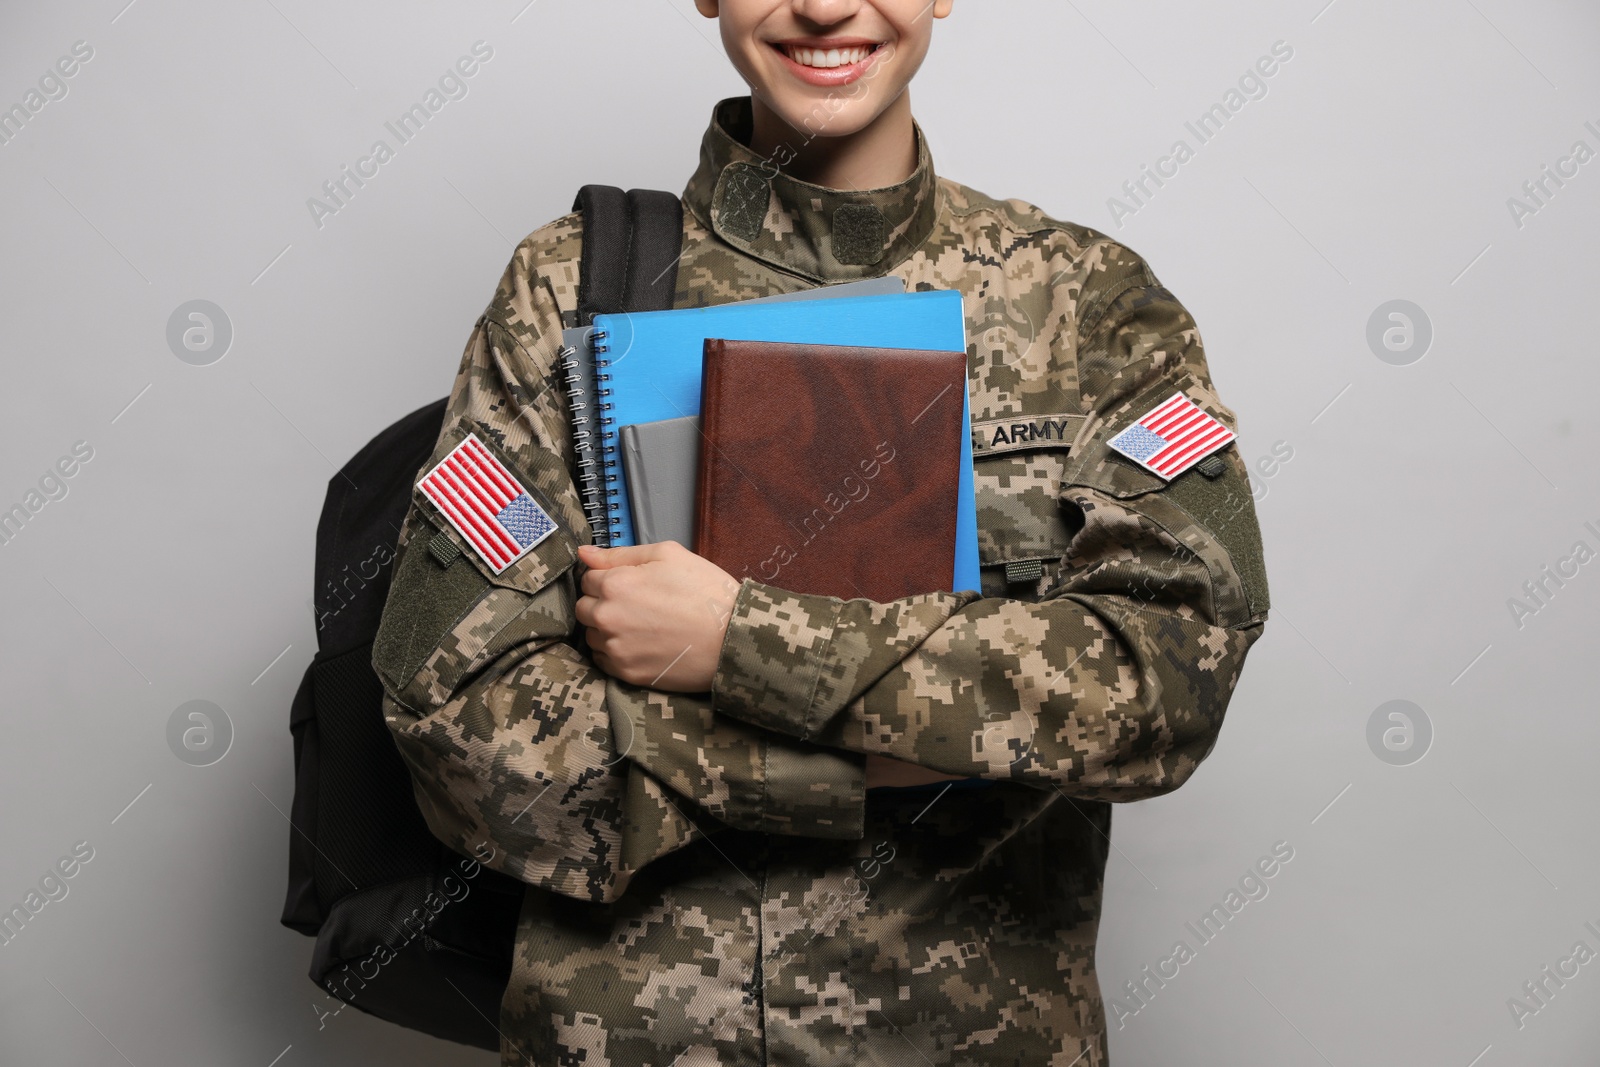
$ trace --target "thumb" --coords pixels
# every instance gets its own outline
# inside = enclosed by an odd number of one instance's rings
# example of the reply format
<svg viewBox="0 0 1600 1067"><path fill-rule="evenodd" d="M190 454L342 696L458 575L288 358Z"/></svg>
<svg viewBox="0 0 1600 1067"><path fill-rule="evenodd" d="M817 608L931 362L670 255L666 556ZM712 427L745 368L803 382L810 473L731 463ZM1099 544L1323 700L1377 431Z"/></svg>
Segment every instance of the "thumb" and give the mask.
<svg viewBox="0 0 1600 1067"><path fill-rule="evenodd" d="M642 564L659 558L659 552L653 544L606 548L590 545L579 546L580 559L591 569L601 569Z"/></svg>

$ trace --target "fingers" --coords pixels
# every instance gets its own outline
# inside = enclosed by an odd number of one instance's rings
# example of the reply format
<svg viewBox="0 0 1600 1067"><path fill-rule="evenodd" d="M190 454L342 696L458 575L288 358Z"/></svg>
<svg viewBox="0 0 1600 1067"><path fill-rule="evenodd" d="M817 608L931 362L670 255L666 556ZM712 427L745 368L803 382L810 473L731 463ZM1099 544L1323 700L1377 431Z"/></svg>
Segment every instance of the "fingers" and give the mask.
<svg viewBox="0 0 1600 1067"><path fill-rule="evenodd" d="M595 613L599 603L598 597L591 595L586 595L579 598L575 604L574 612L577 622L587 628L592 629L596 626Z"/></svg>
<svg viewBox="0 0 1600 1067"><path fill-rule="evenodd" d="M608 652L614 637L597 625L596 613L601 601L592 596L584 596L577 599L574 610L577 622L584 627L584 634L590 659L602 672L615 676L616 666Z"/></svg>
<svg viewBox="0 0 1600 1067"><path fill-rule="evenodd" d="M642 583L641 576L636 567L628 566L606 569L591 569L585 572L580 580L580 588L583 593L602 600L627 601L638 592Z"/></svg>
<svg viewBox="0 0 1600 1067"><path fill-rule="evenodd" d="M617 609L616 595L631 583L625 570L602 570L590 569L584 573L580 581L581 595L574 604L574 614L577 622L589 629L591 639L601 633L608 633L607 624L615 626Z"/></svg>
<svg viewBox="0 0 1600 1067"><path fill-rule="evenodd" d="M615 639L598 631L591 630L588 634L588 650L591 661L602 673L631 684L643 684L648 679L626 654L616 647Z"/></svg>

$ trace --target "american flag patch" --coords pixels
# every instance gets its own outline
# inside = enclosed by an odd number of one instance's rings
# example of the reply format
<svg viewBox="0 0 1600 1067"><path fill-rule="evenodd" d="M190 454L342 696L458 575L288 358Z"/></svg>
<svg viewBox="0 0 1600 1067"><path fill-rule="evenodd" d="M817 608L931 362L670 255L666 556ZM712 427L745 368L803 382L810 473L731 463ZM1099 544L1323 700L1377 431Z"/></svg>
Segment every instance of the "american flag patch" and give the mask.
<svg viewBox="0 0 1600 1067"><path fill-rule="evenodd" d="M1236 435L1218 420L1210 416L1181 393L1176 393L1110 440L1110 447L1161 478L1170 480L1206 456L1234 440Z"/></svg>
<svg viewBox="0 0 1600 1067"><path fill-rule="evenodd" d="M474 435L470 434L420 480L418 487L497 575L555 531L556 524L509 471Z"/></svg>

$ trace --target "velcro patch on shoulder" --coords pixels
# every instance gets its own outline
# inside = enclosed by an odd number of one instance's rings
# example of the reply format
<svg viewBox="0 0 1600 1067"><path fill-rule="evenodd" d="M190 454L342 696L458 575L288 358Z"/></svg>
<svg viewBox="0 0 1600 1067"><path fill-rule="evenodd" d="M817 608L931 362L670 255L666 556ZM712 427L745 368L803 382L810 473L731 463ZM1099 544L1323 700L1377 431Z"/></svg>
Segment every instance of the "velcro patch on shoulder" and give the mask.
<svg viewBox="0 0 1600 1067"><path fill-rule="evenodd" d="M1207 413L1181 392L1176 392L1107 442L1109 447L1164 480L1170 480L1234 440L1236 435L1224 424Z"/></svg>
<svg viewBox="0 0 1600 1067"><path fill-rule="evenodd" d="M483 444L475 434L470 433L424 476L416 485L497 576L556 531L558 525L511 472Z"/></svg>

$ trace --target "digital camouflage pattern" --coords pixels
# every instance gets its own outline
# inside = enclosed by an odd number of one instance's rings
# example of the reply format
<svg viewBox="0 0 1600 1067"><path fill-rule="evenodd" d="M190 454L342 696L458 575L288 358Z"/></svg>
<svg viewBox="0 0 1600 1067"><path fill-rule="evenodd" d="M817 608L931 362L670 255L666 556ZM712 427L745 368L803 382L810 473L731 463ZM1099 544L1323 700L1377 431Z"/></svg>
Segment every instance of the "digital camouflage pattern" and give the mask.
<svg viewBox="0 0 1600 1067"><path fill-rule="evenodd" d="M562 529L497 577L470 552L427 551L436 536L463 542L419 494L404 525L396 577L374 652L390 724L431 829L463 854L490 843L497 867L529 884L501 1018L503 1063L594 1067L894 1064L1103 1066L1107 1026L1093 961L1112 802L1142 799L1180 787L1211 749L1247 652L1263 628L1269 602L1253 503L1236 447L1166 483L1109 450L1106 441L1176 390L1236 429L1212 388L1195 322L1136 254L1099 233L936 177L920 129L917 173L890 189L843 193L797 182L747 149L748 99L719 104L688 190L676 306L714 304L884 273L965 295L983 589L876 603L802 595L743 576L711 694L667 694L608 680L589 663L575 619L576 545L591 540L575 486L571 427L557 362L560 327L575 307L581 219L567 215L522 242L467 346L434 459L474 431L531 487ZM863 789L865 753L880 753L973 780L925 787Z"/></svg>

